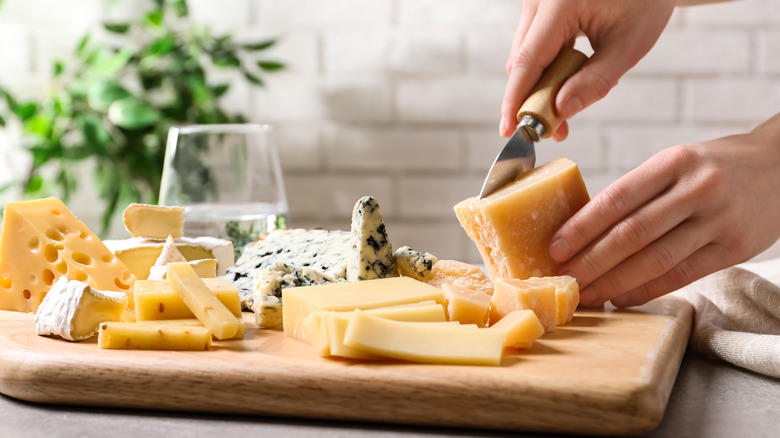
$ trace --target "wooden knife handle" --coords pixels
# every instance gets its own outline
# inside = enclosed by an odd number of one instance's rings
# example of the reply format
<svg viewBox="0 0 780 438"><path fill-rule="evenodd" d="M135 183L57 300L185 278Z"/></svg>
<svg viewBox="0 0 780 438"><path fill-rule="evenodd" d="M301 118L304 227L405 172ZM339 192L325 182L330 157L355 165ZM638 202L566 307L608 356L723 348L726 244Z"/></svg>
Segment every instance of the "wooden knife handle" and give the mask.
<svg viewBox="0 0 780 438"><path fill-rule="evenodd" d="M576 72L589 57L576 49L566 47L562 49L553 61L544 71L540 79L522 106L517 114L518 123L526 114L532 116L542 123L545 129L543 138L548 138L555 132L564 120L555 109L555 101L557 94L564 82Z"/></svg>

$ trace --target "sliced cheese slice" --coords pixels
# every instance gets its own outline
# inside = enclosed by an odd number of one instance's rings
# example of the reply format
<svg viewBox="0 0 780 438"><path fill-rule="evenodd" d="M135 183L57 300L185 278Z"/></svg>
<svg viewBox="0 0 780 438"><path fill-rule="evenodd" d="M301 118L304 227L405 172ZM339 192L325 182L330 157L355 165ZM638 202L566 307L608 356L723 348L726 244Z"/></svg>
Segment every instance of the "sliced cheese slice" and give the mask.
<svg viewBox="0 0 780 438"><path fill-rule="evenodd" d="M137 280L134 286L135 306L135 317L136 321L175 319L187 319L196 317L182 299L166 281L158 280ZM229 280L221 278L203 278L203 282L217 299L230 310L235 317L242 317L238 290Z"/></svg>
<svg viewBox="0 0 780 438"><path fill-rule="evenodd" d="M395 277L389 278L351 282L347 282L291 288L282 289L283 315L283 326L285 335L306 341L302 328L302 321L312 313L321 310L346 311L357 309L366 309L432 300L440 304L444 302L443 293L440 289L408 277Z"/></svg>
<svg viewBox="0 0 780 438"><path fill-rule="evenodd" d="M363 311L354 311L351 317L343 340L347 346L387 357L418 362L450 364L485 365L499 365L503 354L504 332L497 330L481 329L473 325L465 326L447 323L394 321L369 314Z"/></svg>
<svg viewBox="0 0 780 438"><path fill-rule="evenodd" d="M189 319L175 319L155 320L151 320L137 321L137 324L148 325L156 325L160 326L164 325L179 326L196 326L203 327L202 323L197 319L191 318ZM243 339L245 331L245 325L243 322L239 322L238 330L236 334L231 340L236 339Z"/></svg>
<svg viewBox="0 0 780 438"><path fill-rule="evenodd" d="M181 262L168 264L168 282L174 290L199 321L212 332L217 339L228 339L234 337L238 330L238 319L226 306L222 304L197 275L192 267L186 263Z"/></svg>
<svg viewBox="0 0 780 438"><path fill-rule="evenodd" d="M212 335L208 328L204 327L161 324L143 324L123 322L106 322L100 324L98 335L98 348L109 349L167 350L208 350L211 345Z"/></svg>

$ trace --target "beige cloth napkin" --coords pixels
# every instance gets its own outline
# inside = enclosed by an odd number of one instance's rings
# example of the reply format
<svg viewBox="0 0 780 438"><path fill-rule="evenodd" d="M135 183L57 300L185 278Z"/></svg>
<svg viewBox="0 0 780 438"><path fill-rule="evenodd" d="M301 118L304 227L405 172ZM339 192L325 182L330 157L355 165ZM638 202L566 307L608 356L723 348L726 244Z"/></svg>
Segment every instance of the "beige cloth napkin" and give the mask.
<svg viewBox="0 0 780 438"><path fill-rule="evenodd" d="M686 298L695 307L695 319L689 346L692 350L724 360L732 364L766 375L780 378L780 257L760 262L748 263L714 273L673 293Z"/></svg>

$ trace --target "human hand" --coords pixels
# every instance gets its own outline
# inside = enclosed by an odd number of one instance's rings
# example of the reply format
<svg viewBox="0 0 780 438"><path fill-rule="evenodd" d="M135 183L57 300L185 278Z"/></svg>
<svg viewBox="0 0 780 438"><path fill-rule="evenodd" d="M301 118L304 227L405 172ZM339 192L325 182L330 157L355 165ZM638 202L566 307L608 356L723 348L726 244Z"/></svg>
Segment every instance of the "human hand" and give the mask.
<svg viewBox="0 0 780 438"><path fill-rule="evenodd" d="M507 64L508 79L502 103L499 133L507 138L513 134L518 124L516 114L545 69L563 47L573 47L576 36L582 32L588 38L595 52L581 69L565 82L557 96L555 104L558 111L566 119L605 96L623 74L634 65L647 53L657 40L670 17L675 5L675 0L559 0L555 1L525 0ZM565 121L552 136L557 141L565 139L568 134L568 125Z"/></svg>
<svg viewBox="0 0 780 438"><path fill-rule="evenodd" d="M713 272L745 261L771 246L780 236L780 113L750 133L666 149L621 178L596 196L559 229L551 239L550 254L555 260L563 262L559 273L575 276L581 288L581 302L586 306L597 306L609 300L617 307L639 305L672 291Z"/></svg>

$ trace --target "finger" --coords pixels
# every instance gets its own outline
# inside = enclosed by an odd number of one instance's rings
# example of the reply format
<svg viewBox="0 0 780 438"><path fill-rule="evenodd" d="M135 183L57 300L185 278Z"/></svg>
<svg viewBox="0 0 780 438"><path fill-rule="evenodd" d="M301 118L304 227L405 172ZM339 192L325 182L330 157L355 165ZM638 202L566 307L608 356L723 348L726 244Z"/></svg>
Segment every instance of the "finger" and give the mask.
<svg viewBox="0 0 780 438"><path fill-rule="evenodd" d="M618 42L603 46L590 57L580 69L563 84L556 98L556 108L564 118L569 119L585 108L605 97L618 82L621 77L639 60L626 56L624 50L628 50L628 44L622 44Z"/></svg>
<svg viewBox="0 0 780 438"><path fill-rule="evenodd" d="M538 81L543 71L552 61L564 45L568 43L578 29L562 28L557 18L557 12L553 11L545 14L537 14L540 16L532 21L521 43L510 55L510 72L502 101L500 131L501 135L506 137L511 136L518 124L516 117L517 113L533 87Z"/></svg>
<svg viewBox="0 0 780 438"><path fill-rule="evenodd" d="M559 142L564 140L568 137L569 131L569 127L567 121L564 120L556 131L552 135L553 140Z"/></svg>
<svg viewBox="0 0 780 438"><path fill-rule="evenodd" d="M627 291L635 289L666 274L677 266L683 261L711 241L713 225L707 225L697 220L690 220L685 222L616 266L584 288L581 294L581 299L589 305L600 304L621 295Z"/></svg>
<svg viewBox="0 0 780 438"><path fill-rule="evenodd" d="M625 175L598 194L570 218L553 236L550 241L549 251L552 258L560 262L565 262L581 251L609 229L613 225L668 189L677 177L669 164L665 164L663 160L651 159Z"/></svg>
<svg viewBox="0 0 780 438"><path fill-rule="evenodd" d="M507 58L506 67L507 75L511 74L512 62L512 54L521 44L536 14L539 2L530 0L523 1L521 14L519 22L514 34L509 56Z"/></svg>
<svg viewBox="0 0 780 438"><path fill-rule="evenodd" d="M641 305L661 296L685 286L707 275L732 265L737 262L730 259L730 253L727 248L719 244L711 243L700 249L679 263L671 270L665 274L651 281L611 299L612 304L621 308Z"/></svg>

